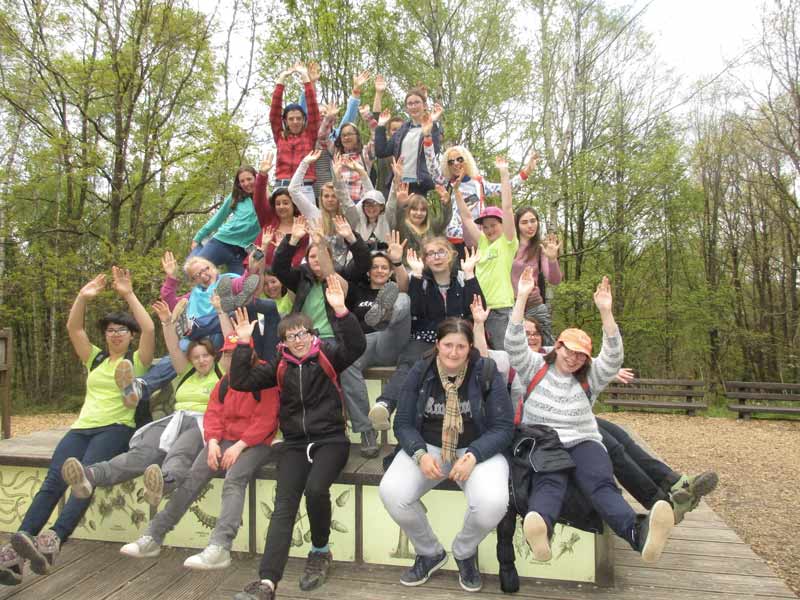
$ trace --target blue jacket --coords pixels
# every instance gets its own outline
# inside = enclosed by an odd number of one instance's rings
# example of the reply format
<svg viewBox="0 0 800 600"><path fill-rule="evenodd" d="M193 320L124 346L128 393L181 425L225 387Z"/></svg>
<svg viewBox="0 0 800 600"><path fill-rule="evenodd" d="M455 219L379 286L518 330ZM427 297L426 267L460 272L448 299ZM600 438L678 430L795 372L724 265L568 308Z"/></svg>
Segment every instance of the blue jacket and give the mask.
<svg viewBox="0 0 800 600"><path fill-rule="evenodd" d="M513 422L513 409L505 379L495 367L492 382L485 399L483 397L483 384L481 380L483 371L483 361L492 359L481 358L476 352L471 352L469 360L467 391L473 422L478 432L478 436L466 450L474 455L478 463L504 451L511 443L514 429ZM394 420L394 433L404 451L411 457L419 449L425 450L427 446L421 434L426 400L430 396L432 385L439 378L434 357L418 361L407 375L398 403L397 410Z"/></svg>

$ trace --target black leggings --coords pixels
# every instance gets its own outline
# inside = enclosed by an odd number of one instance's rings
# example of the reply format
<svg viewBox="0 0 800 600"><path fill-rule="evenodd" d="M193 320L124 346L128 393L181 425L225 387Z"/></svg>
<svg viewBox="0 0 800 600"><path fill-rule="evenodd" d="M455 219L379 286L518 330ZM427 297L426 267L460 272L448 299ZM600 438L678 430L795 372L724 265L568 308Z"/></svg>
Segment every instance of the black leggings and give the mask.
<svg viewBox="0 0 800 600"><path fill-rule="evenodd" d="M335 443L314 444L309 448L313 463L308 461L307 446L283 448L278 464L277 488L274 510L270 519L264 551L259 570L260 579L270 579L275 585L281 580L289 554L297 513L303 493L305 493L307 517L310 525L312 545L319 548L327 545L331 527L331 510L330 487L348 461L350 442L344 441Z"/></svg>

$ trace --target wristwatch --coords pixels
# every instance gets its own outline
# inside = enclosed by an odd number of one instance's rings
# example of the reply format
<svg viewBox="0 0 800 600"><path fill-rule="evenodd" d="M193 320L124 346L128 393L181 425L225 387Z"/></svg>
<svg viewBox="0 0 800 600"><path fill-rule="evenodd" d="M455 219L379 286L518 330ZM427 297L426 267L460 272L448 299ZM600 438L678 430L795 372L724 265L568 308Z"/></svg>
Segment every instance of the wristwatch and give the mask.
<svg viewBox="0 0 800 600"><path fill-rule="evenodd" d="M419 449L413 454L412 459L417 466L420 466L420 464L422 457L427 453L424 449Z"/></svg>

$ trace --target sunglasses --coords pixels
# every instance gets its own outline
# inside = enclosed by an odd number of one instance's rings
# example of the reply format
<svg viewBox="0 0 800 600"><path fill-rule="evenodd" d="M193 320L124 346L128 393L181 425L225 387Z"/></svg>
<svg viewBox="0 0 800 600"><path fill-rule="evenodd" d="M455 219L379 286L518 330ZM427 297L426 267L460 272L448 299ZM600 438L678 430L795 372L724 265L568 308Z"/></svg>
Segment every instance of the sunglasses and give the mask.
<svg viewBox="0 0 800 600"><path fill-rule="evenodd" d="M465 159L461 156L460 156L453 159L449 159L447 162L448 166L452 166L457 163L459 164L463 164Z"/></svg>

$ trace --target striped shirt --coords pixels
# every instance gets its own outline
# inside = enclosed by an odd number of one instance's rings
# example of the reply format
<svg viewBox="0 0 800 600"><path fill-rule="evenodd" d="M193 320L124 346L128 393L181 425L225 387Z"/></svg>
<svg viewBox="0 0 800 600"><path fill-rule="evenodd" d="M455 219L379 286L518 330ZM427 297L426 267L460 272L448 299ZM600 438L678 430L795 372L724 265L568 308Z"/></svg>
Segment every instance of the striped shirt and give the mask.
<svg viewBox="0 0 800 600"><path fill-rule="evenodd" d="M590 403L579 381L572 374L562 375L553 364L525 402L522 417L523 424L541 424L549 426L556 430L563 445L569 448L585 441L594 441L602 445L602 441L592 409L592 404L602 391L613 379L623 364L624 355L621 337L618 330L614 336L608 336L604 333L600 354L592 360L588 374L588 380L592 396ZM523 325L509 322L504 344L513 366L525 389L544 363L544 356L529 349Z"/></svg>

